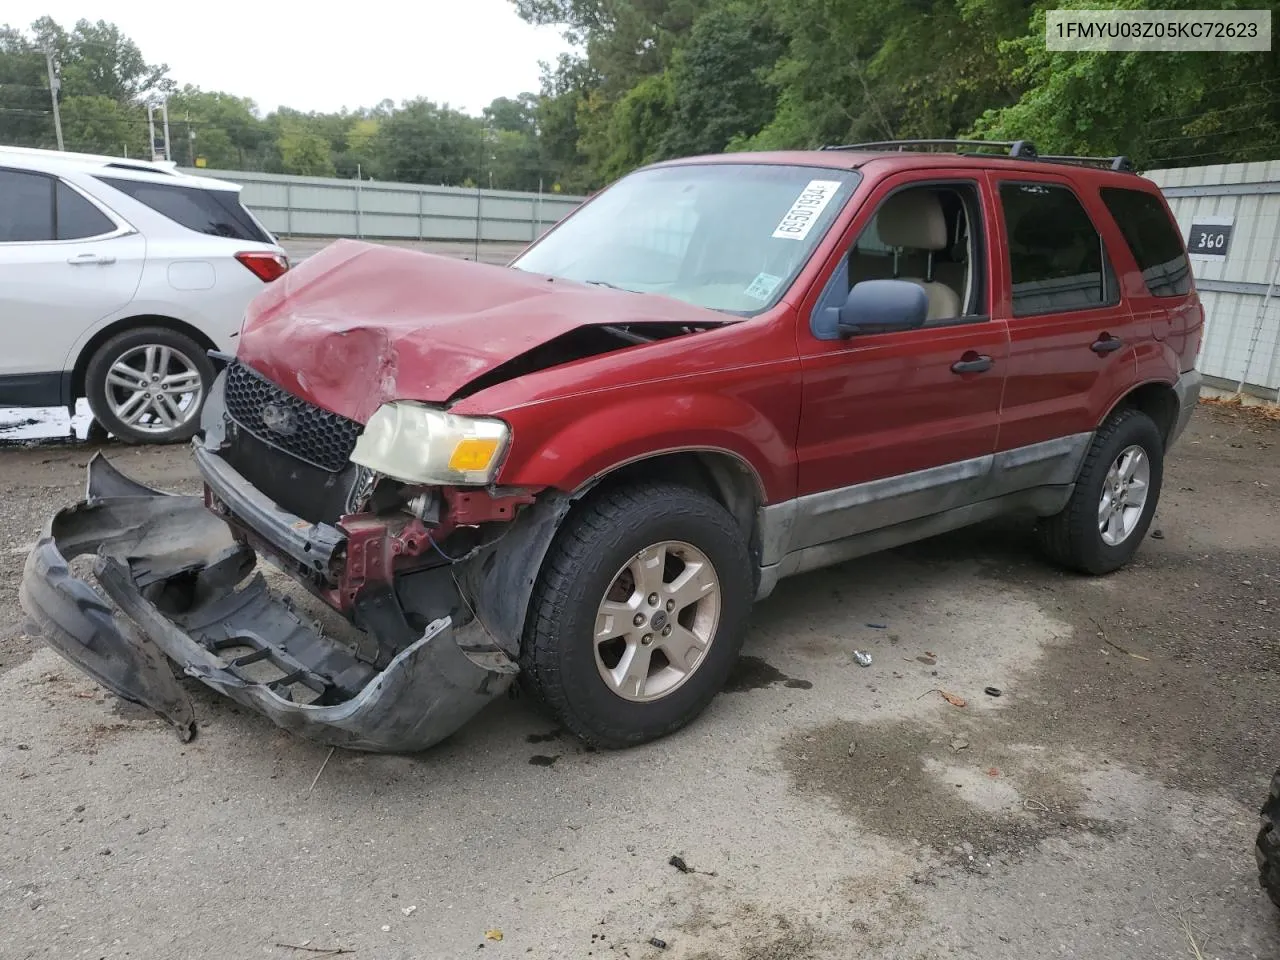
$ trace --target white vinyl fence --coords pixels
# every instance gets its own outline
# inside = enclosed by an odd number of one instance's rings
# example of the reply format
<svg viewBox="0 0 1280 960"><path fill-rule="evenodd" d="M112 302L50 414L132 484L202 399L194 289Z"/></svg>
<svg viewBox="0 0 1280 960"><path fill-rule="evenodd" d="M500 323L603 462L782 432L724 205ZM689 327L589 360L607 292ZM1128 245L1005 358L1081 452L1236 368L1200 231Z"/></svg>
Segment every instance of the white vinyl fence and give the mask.
<svg viewBox="0 0 1280 960"><path fill-rule="evenodd" d="M284 236L344 237L493 242L533 242L581 203L582 197L532 193L234 171L184 168L184 172L236 182L243 186L242 200L271 232Z"/></svg>

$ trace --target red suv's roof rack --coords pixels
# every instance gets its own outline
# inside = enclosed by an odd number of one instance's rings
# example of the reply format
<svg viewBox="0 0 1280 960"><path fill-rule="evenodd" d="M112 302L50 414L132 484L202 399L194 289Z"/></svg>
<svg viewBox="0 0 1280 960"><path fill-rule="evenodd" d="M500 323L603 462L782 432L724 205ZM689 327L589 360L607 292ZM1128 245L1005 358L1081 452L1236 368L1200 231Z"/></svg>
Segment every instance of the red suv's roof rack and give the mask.
<svg viewBox="0 0 1280 960"><path fill-rule="evenodd" d="M1133 172L1136 168L1126 156L1099 157L1040 155L1032 142L1027 140L998 141L956 139L912 139L878 141L852 144L823 146L822 150L863 151L929 152L947 152L981 154L991 154L998 151L1003 155L1016 159L1033 160L1099 167L1118 171Z"/></svg>

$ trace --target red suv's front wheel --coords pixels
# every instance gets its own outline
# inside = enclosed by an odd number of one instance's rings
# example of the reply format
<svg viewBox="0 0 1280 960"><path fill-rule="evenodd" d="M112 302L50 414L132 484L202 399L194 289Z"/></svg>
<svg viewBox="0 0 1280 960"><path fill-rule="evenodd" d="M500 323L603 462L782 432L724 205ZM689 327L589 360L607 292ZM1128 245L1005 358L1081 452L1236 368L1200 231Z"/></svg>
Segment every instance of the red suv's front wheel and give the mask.
<svg viewBox="0 0 1280 960"><path fill-rule="evenodd" d="M753 598L754 580L745 538L731 515L710 496L683 486L653 483L606 490L586 500L570 515L547 555L533 596L521 657L525 685L544 701L566 728L588 743L608 747L635 745L674 732L699 714L722 687L740 651Z"/></svg>

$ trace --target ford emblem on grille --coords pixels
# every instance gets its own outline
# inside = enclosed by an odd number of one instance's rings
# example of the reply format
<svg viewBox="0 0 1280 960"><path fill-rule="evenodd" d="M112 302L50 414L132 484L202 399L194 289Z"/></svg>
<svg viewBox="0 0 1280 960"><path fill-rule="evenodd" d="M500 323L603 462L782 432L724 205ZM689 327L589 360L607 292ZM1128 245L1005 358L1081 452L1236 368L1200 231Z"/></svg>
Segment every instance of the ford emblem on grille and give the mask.
<svg viewBox="0 0 1280 960"><path fill-rule="evenodd" d="M292 436L297 430L293 411L286 407L270 403L263 406L260 413L263 424L267 429L281 436Z"/></svg>

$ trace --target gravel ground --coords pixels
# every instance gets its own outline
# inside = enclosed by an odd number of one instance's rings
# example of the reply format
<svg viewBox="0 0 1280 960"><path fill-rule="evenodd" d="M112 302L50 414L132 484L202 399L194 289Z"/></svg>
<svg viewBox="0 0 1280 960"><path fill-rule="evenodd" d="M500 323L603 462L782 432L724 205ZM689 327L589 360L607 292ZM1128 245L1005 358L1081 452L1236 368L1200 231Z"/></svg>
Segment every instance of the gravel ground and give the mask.
<svg viewBox="0 0 1280 960"><path fill-rule="evenodd" d="M0 957L311 958L341 946L358 958L520 957L745 960L996 958L1257 958L1280 957L1280 915L1258 890L1251 852L1258 808L1280 757L1280 427L1205 406L1169 462L1157 530L1131 568L1099 581L1064 575L1038 562L1022 521L993 524L787 581L756 613L745 657L729 691L692 727L660 743L622 753L589 752L557 732L524 700L498 702L444 746L415 757L332 755L197 689L198 738L185 746L147 713L118 702L25 634L14 594L25 552L45 516L77 495L91 446L0 450L0 682ZM111 447L105 450L130 475L176 490L196 487L186 450ZM853 650L871 651L872 667L856 666ZM697 872L681 873L667 862L675 854Z"/></svg>

